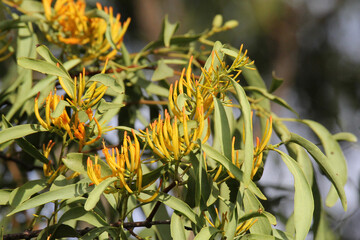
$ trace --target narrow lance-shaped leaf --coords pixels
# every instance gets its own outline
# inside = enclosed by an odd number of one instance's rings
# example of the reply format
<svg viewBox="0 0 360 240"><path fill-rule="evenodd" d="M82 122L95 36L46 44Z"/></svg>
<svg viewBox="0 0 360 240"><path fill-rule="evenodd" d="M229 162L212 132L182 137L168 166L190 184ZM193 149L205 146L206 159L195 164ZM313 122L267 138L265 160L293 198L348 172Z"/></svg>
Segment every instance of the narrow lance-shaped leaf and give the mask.
<svg viewBox="0 0 360 240"><path fill-rule="evenodd" d="M0 144L5 142L19 138L35 133L45 131L49 131L41 126L42 125L36 124L25 124L23 125L18 125L10 128L4 129L0 131Z"/></svg>
<svg viewBox="0 0 360 240"><path fill-rule="evenodd" d="M299 117L298 113L292 108L290 106L285 100L266 91L268 90L261 88L253 86L249 86L244 88L246 89L244 90L254 91L261 94L261 95L270 100L284 107L292 112L298 117Z"/></svg>
<svg viewBox="0 0 360 240"><path fill-rule="evenodd" d="M305 175L296 161L288 155L279 150L275 149L273 150L277 152L281 155L283 160L292 174L294 178L295 191L294 204L294 215L296 235L295 240L301 240L305 239L310 229L311 224L313 215L314 207L314 201L311 189L311 187L307 181Z"/></svg>
<svg viewBox="0 0 360 240"><path fill-rule="evenodd" d="M215 98L214 101L214 125L216 126L214 129L214 141L213 146L223 154L229 159L231 158L231 138L229 124L226 113L224 107L220 101L219 99Z"/></svg>
<svg viewBox="0 0 360 240"><path fill-rule="evenodd" d="M200 232L195 236L194 240L211 239L216 235L216 234L222 232L218 229L213 227L204 227L206 228L202 228Z"/></svg>
<svg viewBox="0 0 360 240"><path fill-rule="evenodd" d="M118 178L116 177L110 177L103 181L92 190L89 195L84 206L85 211L89 211L94 208L100 199L101 194L102 194L107 187L112 183L118 180Z"/></svg>
<svg viewBox="0 0 360 240"><path fill-rule="evenodd" d="M91 191L94 188L90 186L86 183L80 182L76 184L72 184L65 187L59 188L56 190L43 193L26 201L19 205L6 216L10 216L18 212L33 208L44 204L55 200L63 199L67 199L75 197L80 196Z"/></svg>
<svg viewBox="0 0 360 240"><path fill-rule="evenodd" d="M316 134L319 138L324 148L327 157L330 163L330 166L337 172L337 176L339 176L343 187L344 187L347 181L347 164L344 156L340 146L337 141L333 138L332 134L321 124L310 120L303 120L302 122L309 126ZM326 205L330 207L334 205L338 198L335 187L332 186L330 190L326 199Z"/></svg>
<svg viewBox="0 0 360 240"><path fill-rule="evenodd" d="M175 213L173 213L171 217L171 225L170 223L171 235L172 239L177 240L186 240L186 237L184 225L183 221L179 215Z"/></svg>
<svg viewBox="0 0 360 240"><path fill-rule="evenodd" d="M341 169L334 169L327 157L325 156L317 146L308 140L294 133L291 133L291 142L294 142L300 145L305 148L320 166L325 173L333 184L336 189L338 194L340 197L344 210L346 211L347 207L347 202L345 193L342 180L342 176L339 175Z"/></svg>
<svg viewBox="0 0 360 240"><path fill-rule="evenodd" d="M251 180L251 174L253 166L253 136L251 124L251 108L244 90L243 89L237 82L232 79L231 80L236 92L236 96L238 99L241 108L242 116L244 120L244 124L245 144L245 153L244 162L242 166L242 169L244 173L244 177L243 181L246 187L247 186L248 186Z"/></svg>

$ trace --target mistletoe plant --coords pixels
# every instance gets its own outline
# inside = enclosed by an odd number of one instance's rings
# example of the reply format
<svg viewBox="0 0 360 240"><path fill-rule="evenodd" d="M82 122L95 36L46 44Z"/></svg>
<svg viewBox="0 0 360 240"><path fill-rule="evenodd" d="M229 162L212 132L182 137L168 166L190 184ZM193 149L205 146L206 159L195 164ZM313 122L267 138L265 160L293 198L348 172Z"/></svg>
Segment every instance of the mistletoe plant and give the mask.
<svg viewBox="0 0 360 240"><path fill-rule="evenodd" d="M305 239L311 230L316 239L324 239L329 233L313 165L317 165L332 184L326 199L326 206L333 206L339 198L346 212L347 204L344 186L347 180L347 166L338 140L357 141L351 133L332 134L316 121L301 119L285 100L272 94L283 81L275 78L268 89L242 45L239 49L211 40L217 34L237 26L237 22L233 20L223 23L222 16L215 16L211 29L199 34L174 35L179 25L170 23L165 17L159 39L148 44L139 52L129 53L123 39L131 19L121 22L120 15L115 15L112 8L97 4L95 9L88 9L84 0L44 0L40 3L28 0L2 0L1 5L3 20L0 25L0 60L15 66L10 68L1 85L0 102L2 115L0 141L2 164L9 169L10 175L2 177L0 195L3 239L52 239L70 237L85 239L171 239ZM278 213L264 207L268 201L259 183L270 151L280 156L293 176L295 190L293 215L285 221L287 230L282 231L276 228ZM322 148L288 129L285 123L290 121L308 126L318 137ZM270 102L278 104L294 113L295 118L281 118L270 109ZM16 216L25 216L26 220L20 226ZM140 214L146 217L140 221L135 220ZM16 41L11 41L10 36L15 36Z"/></svg>

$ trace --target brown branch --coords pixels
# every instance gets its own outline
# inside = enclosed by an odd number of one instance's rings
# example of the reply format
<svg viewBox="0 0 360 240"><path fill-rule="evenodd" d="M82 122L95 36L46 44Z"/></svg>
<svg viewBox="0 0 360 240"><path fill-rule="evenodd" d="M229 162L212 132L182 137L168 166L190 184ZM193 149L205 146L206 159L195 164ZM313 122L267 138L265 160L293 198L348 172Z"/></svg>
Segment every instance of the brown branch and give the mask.
<svg viewBox="0 0 360 240"><path fill-rule="evenodd" d="M161 221L156 221L146 222L148 221L132 222L122 223L121 221L111 224L110 225L114 227L120 227L121 225L131 233L133 228L140 227L144 227L156 225L166 224L170 224L170 220L165 220ZM3 236L3 240L7 240L28 239L33 238L38 236L43 229L39 230L29 231L27 230L21 233L7 234ZM81 236L82 236L87 233L96 228L97 227L93 227L91 228L88 227L80 230L76 230L77 233Z"/></svg>
<svg viewBox="0 0 360 240"><path fill-rule="evenodd" d="M158 210L161 204L160 200L159 202L158 200L156 204L154 207L148 217L147 217L145 222L147 222L147 226L145 227L149 228L151 227L150 223L151 223L153 218ZM175 181L173 182L167 187L163 190L163 193L167 193L173 188L176 186L176 182Z"/></svg>

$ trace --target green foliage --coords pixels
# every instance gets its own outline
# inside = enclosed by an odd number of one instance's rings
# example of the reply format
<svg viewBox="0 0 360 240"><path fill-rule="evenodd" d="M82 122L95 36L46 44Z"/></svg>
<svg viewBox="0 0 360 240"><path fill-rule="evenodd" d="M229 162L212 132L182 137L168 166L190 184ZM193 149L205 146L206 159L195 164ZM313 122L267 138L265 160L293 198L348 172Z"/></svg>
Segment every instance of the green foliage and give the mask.
<svg viewBox="0 0 360 240"><path fill-rule="evenodd" d="M221 15L215 16L211 29L198 34L175 35L178 27L165 17L159 39L148 44L137 53L129 53L122 40L130 20L123 24L113 15L112 8L85 10L73 1L61 6L69 10L78 10L80 18L67 15L66 21L62 20L65 12L59 13L58 5L53 6L47 1L28 9L22 8L34 2L24 0L11 18L0 24L0 33L11 29L19 32L14 47L18 61L6 60L17 66L17 79L10 85L2 85L0 96L2 118L0 136L2 158L20 163L15 168L24 175L31 170L37 178L15 187L11 184L0 190L0 204L6 213L6 222L14 222L16 214L36 209L30 221L15 230L20 232L26 229L39 239L54 239L64 237L77 237L81 239L144 239L151 237L158 239L187 239L191 236L197 239L305 239L311 230L320 239L329 233L310 155L332 183L325 205L332 207L339 198L346 212L347 204L344 188L347 180L347 165L338 141L356 141L356 137L350 133L331 134L323 125L311 120L302 120L287 102L273 93L284 80L274 77L269 90L242 46L240 50L213 40L215 36L236 26L238 22L231 20L224 23ZM294 215L286 220L286 232L275 228L277 221L284 221L274 209L264 209L268 200L263 187L259 184L269 150L280 156L294 178ZM321 141L320 146L289 130L285 124L288 121L298 122L309 127ZM279 117L269 108L272 101L295 114L295 118L287 119ZM1 11L12 11L16 1L4 1ZM15 239L10 233L11 226L3 223L6 233L4 239ZM70 24L78 21L95 32L90 32ZM145 119L144 105L149 106L150 122ZM142 212L147 219L138 222L133 219ZM46 223L41 232L31 231L41 223ZM109 126L112 119L120 120L118 126ZM137 119L142 123L141 129L134 129ZM37 39L46 39L44 45L37 45ZM133 232L138 227L148 227L138 233ZM170 217L166 209L171 209L175 212ZM240 110L240 116L235 116L233 110ZM11 171L12 178L16 179L16 171ZM118 142L118 147L107 147ZM278 138L272 138L273 129ZM144 73L152 70L151 77ZM40 31L33 31L34 24ZM51 203L52 210L45 210ZM83 228L83 221L90 228ZM54 55L54 49L62 51Z"/></svg>

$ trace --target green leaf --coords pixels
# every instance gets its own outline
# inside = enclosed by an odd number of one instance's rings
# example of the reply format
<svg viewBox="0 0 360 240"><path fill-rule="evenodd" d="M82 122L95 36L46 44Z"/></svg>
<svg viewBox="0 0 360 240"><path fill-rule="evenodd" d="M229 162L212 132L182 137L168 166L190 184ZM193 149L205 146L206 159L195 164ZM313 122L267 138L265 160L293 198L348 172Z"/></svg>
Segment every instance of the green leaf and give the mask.
<svg viewBox="0 0 360 240"><path fill-rule="evenodd" d="M9 189L0 189L0 206L3 205L8 205L9 203L9 199L11 194L11 190Z"/></svg>
<svg viewBox="0 0 360 240"><path fill-rule="evenodd" d="M294 133L291 133L291 141L300 145L307 150L314 159L320 166L321 168L335 187L340 198L344 209L346 212L347 206L347 202L345 193L343 185L342 178L343 176L340 175L342 169L335 168L328 159L317 146L308 140Z"/></svg>
<svg viewBox="0 0 360 240"><path fill-rule="evenodd" d="M41 153L40 153L38 149L25 139L23 138L19 138L14 141L19 145L19 147L22 149L28 154L34 158L39 160L44 163L46 164L50 161ZM6 125L6 128L13 127L9 121L3 116L2 117L3 123L4 128Z"/></svg>
<svg viewBox="0 0 360 240"><path fill-rule="evenodd" d="M194 240L195 240L212 239L216 234L221 232L222 231L218 229L213 227L204 227L206 228L202 228L200 232L195 236Z"/></svg>
<svg viewBox="0 0 360 240"><path fill-rule="evenodd" d="M5 129L4 129L0 131L0 144L5 142L19 138L38 132L49 131L41 126L42 125L36 124L22 124L24 125L20 125Z"/></svg>
<svg viewBox="0 0 360 240"><path fill-rule="evenodd" d="M167 98L169 94L169 90L168 89L151 82L147 80L142 78L138 78L138 79L136 82L136 84L145 89L147 93L152 94L156 94L154 95L165 97Z"/></svg>
<svg viewBox="0 0 360 240"><path fill-rule="evenodd" d="M18 65L27 69L31 69L45 74L48 74L64 78L65 79L69 79L67 72L65 72L55 65L43 60L42 60L23 57L18 59ZM72 90L73 92L73 88L72 86Z"/></svg>
<svg viewBox="0 0 360 240"><path fill-rule="evenodd" d="M175 213L173 213L171 217L171 222L170 226L172 239L177 240L186 240L186 237L184 225L183 221L179 215Z"/></svg>
<svg viewBox="0 0 360 240"><path fill-rule="evenodd" d="M266 98L284 107L292 112L298 117L299 117L298 113L292 108L290 106L285 100L272 94L267 92L266 89L261 88L253 86L249 86L245 87L245 90L254 91L255 91L258 93L259 93Z"/></svg>
<svg viewBox="0 0 360 240"><path fill-rule="evenodd" d="M302 120L301 122L307 125L313 130L320 140L324 148L325 153L328 159L329 164L336 173L336 175L342 183L343 189L347 181L347 165L346 160L339 144L333 137L331 133L321 124L314 121L308 120ZM334 205L338 199L338 195L336 191L335 187L332 186L330 190L326 199L326 205L330 207ZM342 201L343 208L346 212L346 204Z"/></svg>
<svg viewBox="0 0 360 240"><path fill-rule="evenodd" d="M91 240L95 239L104 232L111 230L116 230L116 228L115 227L111 227L107 226L105 227L98 227L90 231L81 237L80 240Z"/></svg>
<svg viewBox="0 0 360 240"><path fill-rule="evenodd" d="M110 177L103 181L92 190L89 195L84 207L85 210L88 211L92 210L96 205L100 199L101 194L102 194L107 187L112 183L118 180L118 178L116 177Z"/></svg>
<svg viewBox="0 0 360 240"><path fill-rule="evenodd" d="M214 103L214 125L216 126L214 129L214 136L213 147L229 159L231 159L232 145L231 140L231 136L230 132L229 123L224 107L220 100L216 97Z"/></svg>
<svg viewBox="0 0 360 240"><path fill-rule="evenodd" d="M339 141L340 141L357 142L357 138L354 134L347 132L340 132L338 133L333 135L334 140Z"/></svg>
<svg viewBox="0 0 360 240"><path fill-rule="evenodd" d="M165 63L163 59L162 59L158 61L158 66L155 70L152 76L151 81L157 81L165 79L169 77L175 76L174 75L174 70Z"/></svg>
<svg viewBox="0 0 360 240"><path fill-rule="evenodd" d="M243 172L228 159L216 150L210 146L206 144L205 143L202 147L207 156L218 162L226 168L226 170L230 171L235 177L239 182L243 182ZM252 192L256 195L261 199L266 200L266 198L261 192L254 182L253 183L250 179L249 190Z"/></svg>
<svg viewBox="0 0 360 240"><path fill-rule="evenodd" d="M270 235L261 234L257 234L251 233L252 234L247 234L239 239L244 240L276 240L279 239L275 237Z"/></svg>
<svg viewBox="0 0 360 240"><path fill-rule="evenodd" d="M277 237L276 238L276 239L283 240L292 240L293 238L289 233L281 231L282 230L276 229L274 227L273 232L273 236Z"/></svg>
<svg viewBox="0 0 360 240"><path fill-rule="evenodd" d="M87 160L89 156L93 162L94 156L92 155L81 153L69 153L64 159L63 157L63 162L67 167L75 172L78 172L84 176L87 176ZM112 171L109 167L103 160L99 159L97 164L100 164L101 168L101 176L103 177L107 176L112 175Z"/></svg>
<svg viewBox="0 0 360 240"><path fill-rule="evenodd" d="M179 25L178 23L172 24L168 21L168 15L165 15L163 22L162 29L162 34L161 38L163 39L165 47L170 47L170 41L172 37L176 31L178 29Z"/></svg>
<svg viewBox="0 0 360 240"><path fill-rule="evenodd" d="M314 207L314 201L312 193L311 187L306 179L305 175L301 169L298 163L292 158L286 154L279 150L273 149L280 154L283 160L292 174L294 178L295 191L294 202L294 219L296 234L296 240L301 239L305 239L310 229L311 224L313 215Z"/></svg>
<svg viewBox="0 0 360 240"><path fill-rule="evenodd" d="M27 200L33 195L43 190L47 187L47 179L40 179L38 180L30 181L12 191L10 195L9 202L11 206L15 207L21 204L25 201Z"/></svg>
<svg viewBox="0 0 360 240"><path fill-rule="evenodd" d="M244 189L243 192L243 197L241 197L240 192L240 190L237 198L237 202L238 202L237 206L244 206L244 211L247 213L254 212L258 212L261 208L261 210L265 210L261 203L255 196L253 192L248 189ZM257 218L257 222L250 228L250 232L253 233L267 234L271 234L272 230L272 228L269 220L267 216L263 217L262 216Z"/></svg>
<svg viewBox="0 0 360 240"><path fill-rule="evenodd" d="M87 211L81 206L77 206L79 207L75 207L71 208L63 214L59 220L59 223L63 223L66 224L66 222L74 220L79 221L84 221L96 227L108 226L108 223L100 216L93 211Z"/></svg>
<svg viewBox="0 0 360 240"><path fill-rule="evenodd" d="M206 61L204 67L204 69L209 70L212 66L215 70L219 65L220 67L220 61L222 61L224 56L222 49L223 46L221 42L220 41L216 41L214 44L212 51L212 53L217 53L217 57L215 54L214 59L212 55L209 56ZM200 79L205 79L202 72ZM218 58L219 56L219 60Z"/></svg>
<svg viewBox="0 0 360 240"><path fill-rule="evenodd" d="M200 227L204 225L204 219L199 217L190 206L180 199L165 193L161 192L160 191L156 199L171 208L177 211L181 214L185 216L191 221L195 224ZM150 196L152 196L157 191L151 190L146 190L148 191L143 191L142 194L146 194Z"/></svg>
<svg viewBox="0 0 360 240"><path fill-rule="evenodd" d="M119 104L111 102L107 102L102 98L99 103L98 108L97 106L97 111L100 113L104 113L109 110L112 109L119 109L123 107L125 105L123 104Z"/></svg>
<svg viewBox="0 0 360 240"><path fill-rule="evenodd" d="M70 105L67 101L61 100L60 101L57 106L54 112L51 113L51 117L53 118L57 118L60 117L60 116L63 112L66 106L70 106Z"/></svg>
<svg viewBox="0 0 360 240"><path fill-rule="evenodd" d="M19 205L6 216L10 216L18 212L36 207L44 204L50 202L61 199L67 199L75 197L80 196L91 191L94 188L87 183L80 182L76 184L72 184L62 188L53 191L49 191L41 194L26 201Z"/></svg>
<svg viewBox="0 0 360 240"><path fill-rule="evenodd" d="M246 187L248 186L251 180L251 175L253 164L253 140L251 113L251 108L244 90L237 82L232 79L231 80L236 92L236 96L238 99L241 109L242 117L244 120L244 124L245 144L244 150L246 152L243 165L242 164L242 169L244 173L244 177L243 181Z"/></svg>
<svg viewBox="0 0 360 240"><path fill-rule="evenodd" d="M76 230L75 230L71 227L69 225L59 224L54 224L56 225L52 225L45 228L40 232L37 238L37 240L47 240L60 239L68 237L79 237L79 235Z"/></svg>
<svg viewBox="0 0 360 240"><path fill-rule="evenodd" d="M272 81L270 85L269 92L272 93L280 87L284 81L284 79L280 78L278 78L275 74L275 72L272 72Z"/></svg>
<svg viewBox="0 0 360 240"><path fill-rule="evenodd" d="M101 73L93 76L87 81L92 82L98 82L108 87L115 92L119 94L124 94L125 89L124 89L122 85L118 84L116 80L112 77L107 74L103 74Z"/></svg>

